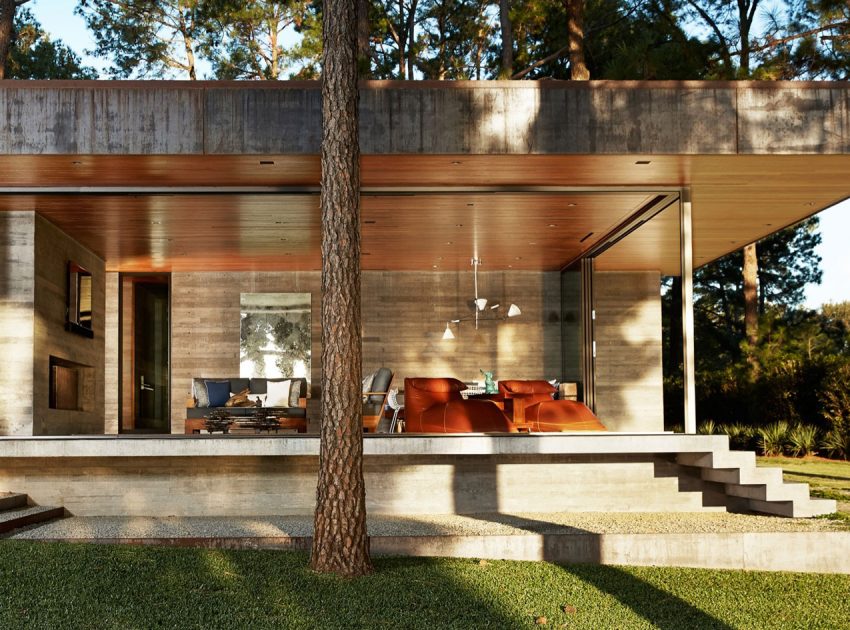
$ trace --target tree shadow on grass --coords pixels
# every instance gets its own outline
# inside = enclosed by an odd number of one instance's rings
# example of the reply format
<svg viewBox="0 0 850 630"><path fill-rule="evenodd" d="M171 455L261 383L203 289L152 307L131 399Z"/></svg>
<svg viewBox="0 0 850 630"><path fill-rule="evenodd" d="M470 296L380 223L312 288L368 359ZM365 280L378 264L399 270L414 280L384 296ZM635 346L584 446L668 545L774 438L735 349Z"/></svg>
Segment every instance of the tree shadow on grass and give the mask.
<svg viewBox="0 0 850 630"><path fill-rule="evenodd" d="M562 570L578 578L613 597L660 630L703 629L731 630L731 626L676 596L661 589L618 567L602 565L559 565Z"/></svg>

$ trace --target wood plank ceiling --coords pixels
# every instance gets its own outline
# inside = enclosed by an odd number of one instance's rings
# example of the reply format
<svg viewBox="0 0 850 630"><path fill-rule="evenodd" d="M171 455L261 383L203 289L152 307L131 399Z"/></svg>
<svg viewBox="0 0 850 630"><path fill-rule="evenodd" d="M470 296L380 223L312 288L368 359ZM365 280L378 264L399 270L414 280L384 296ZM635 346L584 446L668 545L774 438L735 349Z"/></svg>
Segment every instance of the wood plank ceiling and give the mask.
<svg viewBox="0 0 850 630"><path fill-rule="evenodd" d="M484 260L484 269L555 270L582 253L661 190L690 185L693 195L695 260L700 265L799 220L850 195L850 156L683 156L493 155L433 156L364 156L362 162L363 269L424 270L467 269L473 254ZM106 260L108 270L306 270L319 268L320 225L318 204L319 164L317 156L0 156L0 210L36 210ZM671 274L679 264L677 215L669 210L602 255L597 264L605 269L658 269Z"/></svg>

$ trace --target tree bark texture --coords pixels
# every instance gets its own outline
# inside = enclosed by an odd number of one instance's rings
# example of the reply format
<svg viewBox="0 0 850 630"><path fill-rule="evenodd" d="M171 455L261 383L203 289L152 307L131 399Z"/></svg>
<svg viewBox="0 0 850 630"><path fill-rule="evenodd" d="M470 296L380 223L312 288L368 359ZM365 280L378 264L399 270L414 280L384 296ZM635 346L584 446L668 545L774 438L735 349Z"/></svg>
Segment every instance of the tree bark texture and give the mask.
<svg viewBox="0 0 850 630"><path fill-rule="evenodd" d="M357 27L357 42L358 58L360 77L364 79L371 78L370 26L369 17L370 0L357 0L358 4Z"/></svg>
<svg viewBox="0 0 850 630"><path fill-rule="evenodd" d="M322 412L320 458L311 566L314 570L348 576L365 575L372 570L366 529L365 490L362 466L363 451L361 385L361 346L359 184L357 22L357 3L346 0L325 0L323 21L322 106L321 204L322 222Z"/></svg>
<svg viewBox="0 0 850 630"><path fill-rule="evenodd" d="M20 0L0 0L0 80L5 78L6 69L14 40L14 21L17 7L21 4Z"/></svg>
<svg viewBox="0 0 850 630"><path fill-rule="evenodd" d="M501 41L501 66L499 78L504 79L510 79L513 73L513 42L512 25L510 15L510 0L500 0L500 10L499 15L500 19Z"/></svg>
<svg viewBox="0 0 850 630"><path fill-rule="evenodd" d="M568 24L568 38L570 69L571 80L590 80L590 74L585 62L584 33L584 0L566 0Z"/></svg>
<svg viewBox="0 0 850 630"><path fill-rule="evenodd" d="M751 347L748 358L752 367L756 369L755 360L751 352L758 340L758 289L757 285L758 271L758 266L756 244L753 243L744 247L743 252L743 275L745 327L746 338Z"/></svg>

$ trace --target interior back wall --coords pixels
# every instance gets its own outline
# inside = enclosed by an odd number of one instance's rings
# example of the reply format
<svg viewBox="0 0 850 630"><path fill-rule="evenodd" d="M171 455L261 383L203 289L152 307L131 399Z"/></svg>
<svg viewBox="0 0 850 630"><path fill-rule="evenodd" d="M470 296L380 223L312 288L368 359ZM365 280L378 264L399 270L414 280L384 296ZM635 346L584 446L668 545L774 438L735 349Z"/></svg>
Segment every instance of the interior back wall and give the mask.
<svg viewBox="0 0 850 630"><path fill-rule="evenodd" d="M479 275L481 295L501 302L503 312L512 301L522 309L522 316L503 322L483 322L477 332L471 322L462 324L453 341L441 340L446 321L471 312L469 302L472 291L472 272L363 272L363 368L365 373L385 365L395 372L394 386L401 388L405 377L446 376L468 381L482 378L478 369L494 370L496 378L558 378L561 370L559 273L513 272L484 272ZM308 415L314 423L319 418L319 399L321 343L320 310L320 272L238 272L230 273L172 273L172 433L184 432L185 402L193 377L222 377L239 375L240 292L308 292L312 294L312 378L313 396L308 403Z"/></svg>

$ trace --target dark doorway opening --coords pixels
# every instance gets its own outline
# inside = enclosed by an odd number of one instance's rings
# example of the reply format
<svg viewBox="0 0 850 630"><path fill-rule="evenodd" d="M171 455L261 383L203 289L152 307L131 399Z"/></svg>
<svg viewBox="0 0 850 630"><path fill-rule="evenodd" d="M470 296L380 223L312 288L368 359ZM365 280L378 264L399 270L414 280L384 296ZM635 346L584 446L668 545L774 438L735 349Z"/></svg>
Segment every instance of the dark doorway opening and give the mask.
<svg viewBox="0 0 850 630"><path fill-rule="evenodd" d="M120 433L170 433L170 274L148 275L121 274L121 362Z"/></svg>

